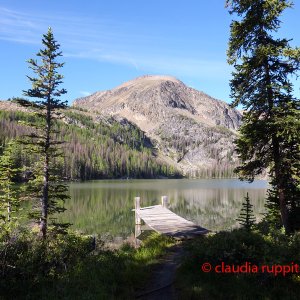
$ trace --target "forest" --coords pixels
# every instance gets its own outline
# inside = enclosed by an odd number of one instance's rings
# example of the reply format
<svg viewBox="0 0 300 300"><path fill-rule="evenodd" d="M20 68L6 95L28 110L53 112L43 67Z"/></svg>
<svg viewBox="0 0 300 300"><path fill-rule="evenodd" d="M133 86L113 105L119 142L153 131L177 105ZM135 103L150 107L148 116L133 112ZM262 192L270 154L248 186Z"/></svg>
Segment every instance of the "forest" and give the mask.
<svg viewBox="0 0 300 300"><path fill-rule="evenodd" d="M61 147L64 153L63 157L55 161L61 175L67 180L81 180L119 178L156 178L160 176L169 177L180 177L179 172L172 167L160 162L156 157L155 150L151 142L137 126L128 122L122 124L112 118L105 120L100 119L95 123L91 117L85 115L81 110L69 109L64 112L64 116L56 125L59 133L54 137L60 141L64 141ZM12 111L0 111L0 142L3 150L6 144L12 139L17 139L30 132L30 127L25 125L24 122L39 123L39 118L30 112ZM15 167L19 167L26 166L30 172L30 165L37 158L23 151L24 146L19 144L14 151Z"/></svg>

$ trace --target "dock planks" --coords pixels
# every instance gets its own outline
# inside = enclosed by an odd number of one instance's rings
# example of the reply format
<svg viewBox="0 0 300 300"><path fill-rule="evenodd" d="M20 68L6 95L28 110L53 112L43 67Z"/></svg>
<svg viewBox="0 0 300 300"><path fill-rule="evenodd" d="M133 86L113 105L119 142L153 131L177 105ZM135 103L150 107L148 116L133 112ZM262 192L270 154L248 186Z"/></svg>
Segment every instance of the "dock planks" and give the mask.
<svg viewBox="0 0 300 300"><path fill-rule="evenodd" d="M197 225L192 222L185 219L179 216L162 205L154 205L156 206L142 207L144 208L136 207L135 212L138 218L142 219L150 228L159 233L177 238L189 238L198 235L204 234L209 232L209 230Z"/></svg>

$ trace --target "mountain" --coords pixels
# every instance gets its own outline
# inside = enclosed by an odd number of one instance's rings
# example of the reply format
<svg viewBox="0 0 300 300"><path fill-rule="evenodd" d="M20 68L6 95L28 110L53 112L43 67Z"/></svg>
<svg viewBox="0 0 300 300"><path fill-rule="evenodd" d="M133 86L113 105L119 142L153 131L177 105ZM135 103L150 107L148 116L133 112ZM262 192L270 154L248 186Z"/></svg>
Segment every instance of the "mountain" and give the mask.
<svg viewBox="0 0 300 300"><path fill-rule="evenodd" d="M241 123L241 114L223 101L217 100L202 92L187 86L176 78L169 76L142 76L121 85L111 90L97 92L89 96L74 100L73 106L104 116L111 116L119 120L127 120L140 128L151 141L155 148L160 159L179 170L182 174L193 176L231 176L233 167L237 164L237 158L234 152L234 146L233 142L236 136L236 131Z"/></svg>

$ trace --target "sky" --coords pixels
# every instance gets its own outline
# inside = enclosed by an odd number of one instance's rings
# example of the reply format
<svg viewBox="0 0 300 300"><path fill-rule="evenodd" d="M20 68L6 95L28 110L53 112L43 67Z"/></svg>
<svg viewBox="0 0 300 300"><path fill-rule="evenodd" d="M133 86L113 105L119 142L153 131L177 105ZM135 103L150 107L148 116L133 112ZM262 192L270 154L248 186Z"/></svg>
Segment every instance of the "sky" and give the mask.
<svg viewBox="0 0 300 300"><path fill-rule="evenodd" d="M230 24L232 19L225 7L225 0L153 0L149 1L135 0L96 0L82 1L60 0L43 1L39 0L0 0L0 100L21 96L23 91L31 87L26 75L32 75L26 61L31 58L36 58L36 54L42 46L40 40L50 26L63 54L60 62L66 62L61 71L65 78L61 87L66 88L68 92L62 99L72 103L74 99L88 95L97 91L111 89L127 81L143 75L169 75L174 76L189 86L202 91L216 98L231 103L229 83L233 69L227 63L226 54L230 32ZM286 10L282 18L283 22L279 33L281 37L293 38L292 46L300 46L300 0L295 0L293 9ZM296 83L296 96L299 95L299 79Z"/></svg>

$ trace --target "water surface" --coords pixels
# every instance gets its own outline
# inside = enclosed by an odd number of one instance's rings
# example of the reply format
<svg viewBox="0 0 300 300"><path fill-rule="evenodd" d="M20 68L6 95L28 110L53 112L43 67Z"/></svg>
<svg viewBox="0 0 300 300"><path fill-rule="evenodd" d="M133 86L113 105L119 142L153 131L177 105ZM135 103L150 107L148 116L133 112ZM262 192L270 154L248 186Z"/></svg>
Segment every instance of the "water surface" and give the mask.
<svg viewBox="0 0 300 300"><path fill-rule="evenodd" d="M168 179L164 180L112 180L92 181L80 183L70 183L71 199L66 202L67 211L60 216L60 220L66 221L73 224L73 228L89 234L97 234L123 238L130 236L134 231L134 197L141 196L141 206L146 206L159 204L161 196L166 194L169 198L170 209L181 216L211 230L231 229L237 225L236 219L239 215L242 203L248 191L256 217L260 219L264 209L264 200L268 186L266 181L258 180L250 184L236 179Z"/></svg>

